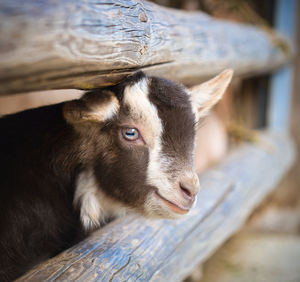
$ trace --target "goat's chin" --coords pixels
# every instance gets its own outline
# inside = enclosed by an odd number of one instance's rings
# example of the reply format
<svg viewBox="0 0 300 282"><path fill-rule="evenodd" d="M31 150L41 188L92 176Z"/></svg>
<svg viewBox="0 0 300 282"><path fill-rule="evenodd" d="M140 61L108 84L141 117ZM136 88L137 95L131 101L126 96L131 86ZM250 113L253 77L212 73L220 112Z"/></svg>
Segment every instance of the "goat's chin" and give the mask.
<svg viewBox="0 0 300 282"><path fill-rule="evenodd" d="M144 210L145 216L150 218L165 219L179 219L186 215L188 212L188 210L183 210L178 207L167 200L161 197L156 193L153 193L149 194L145 202Z"/></svg>

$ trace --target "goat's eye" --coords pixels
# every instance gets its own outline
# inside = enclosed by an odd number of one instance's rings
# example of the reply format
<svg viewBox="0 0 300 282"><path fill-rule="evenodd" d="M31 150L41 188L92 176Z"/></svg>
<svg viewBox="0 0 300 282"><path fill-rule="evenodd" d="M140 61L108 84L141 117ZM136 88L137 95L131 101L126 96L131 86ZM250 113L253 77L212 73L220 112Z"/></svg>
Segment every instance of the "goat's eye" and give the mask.
<svg viewBox="0 0 300 282"><path fill-rule="evenodd" d="M135 141L139 139L140 138L140 134L138 130L134 128L123 128L122 131L122 136L128 141Z"/></svg>

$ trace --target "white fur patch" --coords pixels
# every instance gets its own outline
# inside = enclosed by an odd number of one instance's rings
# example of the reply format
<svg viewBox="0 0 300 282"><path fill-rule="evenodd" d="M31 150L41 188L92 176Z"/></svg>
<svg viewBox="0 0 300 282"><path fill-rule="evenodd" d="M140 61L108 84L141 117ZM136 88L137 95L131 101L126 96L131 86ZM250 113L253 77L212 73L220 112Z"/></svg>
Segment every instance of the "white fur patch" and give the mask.
<svg viewBox="0 0 300 282"><path fill-rule="evenodd" d="M148 97L148 87L147 80L144 79L133 85L126 87L124 93L124 101L129 106L131 115L135 119L146 129L147 133L145 137L149 150L149 162L147 170L147 184L157 187L161 195L169 199L177 198L174 200L179 202L179 197L178 193L174 193L176 189L169 180L167 171L172 160L166 156L163 155L162 150L162 143L163 125L161 120L158 115L157 109L155 105L151 103ZM155 200L147 200L145 208L149 214L155 214L155 210L160 210L162 207L156 207L157 201Z"/></svg>
<svg viewBox="0 0 300 282"><path fill-rule="evenodd" d="M148 147L149 153L149 160L146 175L146 180L147 184L156 187L160 195L169 200L180 205L182 201L182 197L179 191L177 182L170 181L169 174L170 165L172 164L173 160L169 157L163 154L162 149L163 124L158 114L157 107L149 101L149 94L148 83L146 79L143 79L136 84L129 86L127 86L124 91L124 103L129 107L130 115L138 125L144 128L143 137ZM179 216L169 211L169 208L162 204L155 193L150 193L147 197L145 204L145 210L147 214L153 216L175 218ZM198 113L197 108L194 114Z"/></svg>
<svg viewBox="0 0 300 282"><path fill-rule="evenodd" d="M148 83L147 79L142 79L137 83L131 86L127 86L124 91L124 102L130 109L130 114L133 119L146 128L147 134L151 138L146 139L148 145L151 146L155 143L155 139L160 138L162 131L162 124L157 112L156 106L152 104L149 100L148 95ZM143 136L147 138L147 136Z"/></svg>
<svg viewBox="0 0 300 282"><path fill-rule="evenodd" d="M83 226L85 230L90 231L95 229L99 227L101 223L105 223L105 219L110 216L120 216L125 214L125 209L120 204L113 201L106 196L100 189L97 184L94 174L90 170L81 173L78 178L73 202L74 206L80 209L80 218Z"/></svg>
<svg viewBox="0 0 300 282"><path fill-rule="evenodd" d="M132 86L125 87L124 95L124 99L125 103L129 106L131 115L134 119L138 120L138 123L145 127L147 132L146 136L144 136L146 140L145 140L149 148L149 163L147 173L147 180L149 184L153 184L158 181L163 183L164 186L167 181L165 177L162 177L162 163L168 163L167 158L163 158L161 152L161 142L163 131L163 127L161 119L159 118L156 106L151 103L148 97L148 85L146 79L142 79L142 80Z"/></svg>
<svg viewBox="0 0 300 282"><path fill-rule="evenodd" d="M190 103L191 103L192 111L195 117L195 122L197 123L199 121L199 117L198 106L194 101L192 95L192 94L189 89L185 89L187 94L188 94Z"/></svg>

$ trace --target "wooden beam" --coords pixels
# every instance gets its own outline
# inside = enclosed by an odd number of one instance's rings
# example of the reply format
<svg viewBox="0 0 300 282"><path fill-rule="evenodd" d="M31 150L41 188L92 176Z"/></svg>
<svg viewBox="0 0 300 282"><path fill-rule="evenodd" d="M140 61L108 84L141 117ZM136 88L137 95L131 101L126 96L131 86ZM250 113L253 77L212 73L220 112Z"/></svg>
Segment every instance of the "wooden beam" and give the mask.
<svg viewBox="0 0 300 282"><path fill-rule="evenodd" d="M237 74L246 75L269 71L285 63L292 53L286 42L278 41L274 35L253 26L214 19L201 12L186 12L162 7L146 1L126 0L45 0L41 1L31 0L1 0L0 5L0 63L0 94L4 94L40 90L68 88L86 89L114 84L137 69L143 68L148 74L162 75L174 80L188 84L193 84L228 67L234 68Z"/></svg>
<svg viewBox="0 0 300 282"><path fill-rule="evenodd" d="M135 216L127 216L114 221L103 228L93 233L89 238L54 258L36 267L18 281L141 281L180 281L194 268L196 264L203 261L225 240L240 227L253 209L275 186L292 163L294 156L294 148L288 136L266 132L260 135L259 140L256 144L244 144L230 155L223 163L201 176L200 180L203 189L199 193L197 205L185 219L177 221L161 220L148 220Z"/></svg>

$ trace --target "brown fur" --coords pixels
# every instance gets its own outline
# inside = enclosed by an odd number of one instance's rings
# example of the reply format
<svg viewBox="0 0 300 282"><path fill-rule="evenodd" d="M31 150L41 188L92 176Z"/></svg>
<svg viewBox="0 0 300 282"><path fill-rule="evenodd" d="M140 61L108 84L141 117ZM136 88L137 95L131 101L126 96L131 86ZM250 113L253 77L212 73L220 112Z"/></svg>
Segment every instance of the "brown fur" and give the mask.
<svg viewBox="0 0 300 282"><path fill-rule="evenodd" d="M80 99L30 110L0 118L0 131L4 133L0 140L1 155L0 174L0 278L5 281L15 279L39 261L57 254L82 238L103 218L103 208L105 216L116 213L113 209L125 208L152 217L176 218L187 212L192 206L199 188L198 178L193 167L193 153L196 121L190 96L183 87L162 78L148 78L140 72L115 86L104 89L95 89L87 93ZM135 128L140 131L141 137L135 142L129 142L122 134L124 127Z"/></svg>

